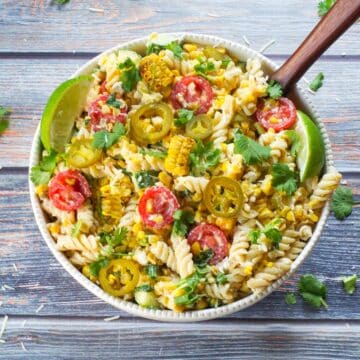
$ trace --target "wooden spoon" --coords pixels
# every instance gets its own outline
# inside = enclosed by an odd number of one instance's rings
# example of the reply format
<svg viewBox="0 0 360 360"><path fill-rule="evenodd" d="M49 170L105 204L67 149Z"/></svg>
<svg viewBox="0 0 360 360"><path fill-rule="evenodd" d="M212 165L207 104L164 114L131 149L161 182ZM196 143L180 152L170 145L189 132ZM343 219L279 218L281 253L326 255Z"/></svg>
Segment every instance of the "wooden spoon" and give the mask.
<svg viewBox="0 0 360 360"><path fill-rule="evenodd" d="M323 53L339 37L360 17L360 0L337 0L335 4L328 13L321 20L289 59L270 77L281 84L285 93L300 79L309 68Z"/></svg>

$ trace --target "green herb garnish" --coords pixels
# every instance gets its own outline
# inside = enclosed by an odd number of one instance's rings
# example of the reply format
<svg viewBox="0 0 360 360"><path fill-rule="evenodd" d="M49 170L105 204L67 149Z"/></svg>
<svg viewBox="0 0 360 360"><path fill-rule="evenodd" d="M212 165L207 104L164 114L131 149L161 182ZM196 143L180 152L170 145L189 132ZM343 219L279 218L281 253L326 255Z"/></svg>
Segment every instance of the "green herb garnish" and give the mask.
<svg viewBox="0 0 360 360"><path fill-rule="evenodd" d="M156 53L157 54L162 50L167 49L173 52L174 56L179 59L182 57L182 49L181 44L177 41L175 40L166 45L161 45L153 43L151 43L148 47L146 51L146 55L148 55L152 53Z"/></svg>
<svg viewBox="0 0 360 360"><path fill-rule="evenodd" d="M220 285L222 285L228 282L228 275L225 274L221 272L219 272L216 277L216 283Z"/></svg>
<svg viewBox="0 0 360 360"><path fill-rule="evenodd" d="M153 290L152 286L148 284L143 284L145 285L141 285L135 288L134 290L135 292L140 291L149 292Z"/></svg>
<svg viewBox="0 0 360 360"><path fill-rule="evenodd" d="M154 185L158 180L158 176L159 172L154 170L150 170L146 171L140 171L135 173L134 176L137 184L139 188L146 188Z"/></svg>
<svg viewBox="0 0 360 360"><path fill-rule="evenodd" d="M343 220L351 214L352 212L353 205L360 204L360 202L354 202L353 195L351 189L345 186L339 186L332 195L331 208L334 213L335 217L340 220Z"/></svg>
<svg viewBox="0 0 360 360"><path fill-rule="evenodd" d="M202 267L208 264L208 262L212 259L214 255L214 251L210 248L209 248L202 251L196 256L195 256L193 260L195 264L201 267Z"/></svg>
<svg viewBox="0 0 360 360"><path fill-rule="evenodd" d="M271 173L272 177L272 184L278 191L282 191L286 193L286 194L290 196L294 194L298 187L299 180L298 175L296 172L290 170L287 164L275 163L277 164L273 164Z"/></svg>
<svg viewBox="0 0 360 360"><path fill-rule="evenodd" d="M314 91L315 92L322 87L324 78L324 74L321 72L320 72L309 85L310 90Z"/></svg>
<svg viewBox="0 0 360 360"><path fill-rule="evenodd" d="M355 274L352 275L347 277L342 278L344 289L346 292L346 293L351 295L355 292L356 286L356 282L358 278L359 277Z"/></svg>
<svg viewBox="0 0 360 360"><path fill-rule="evenodd" d="M301 140L299 134L294 130L286 130L285 133L288 137L291 143L291 148L290 150L291 156L296 157L300 150L301 146Z"/></svg>
<svg viewBox="0 0 360 360"><path fill-rule="evenodd" d="M285 301L287 305L295 305L297 301L296 299L296 295L293 293L287 293L285 297Z"/></svg>
<svg viewBox="0 0 360 360"><path fill-rule="evenodd" d="M97 277L99 273L100 269L105 267L109 264L110 260L107 258L100 256L99 255L99 259L96 261L91 263L89 266L90 271L91 275L95 276Z"/></svg>
<svg viewBox="0 0 360 360"><path fill-rule="evenodd" d="M129 92L133 90L137 82L141 79L139 71L135 63L129 58L127 58L124 62L118 65L118 68L122 70L120 77L120 80L122 84L122 89L123 87L124 91Z"/></svg>
<svg viewBox="0 0 360 360"><path fill-rule="evenodd" d="M146 274L152 279L156 279L158 275L158 271L159 269L158 265L150 264L146 266L145 269Z"/></svg>
<svg viewBox="0 0 360 360"><path fill-rule="evenodd" d="M141 154L144 155L148 155L157 158L166 158L167 154L167 151L165 150L158 150L154 149L142 148L140 151Z"/></svg>
<svg viewBox="0 0 360 360"><path fill-rule="evenodd" d="M119 109L123 106L123 102L116 99L115 94L111 94L108 98L106 102L106 104L115 108Z"/></svg>
<svg viewBox="0 0 360 360"><path fill-rule="evenodd" d="M204 61L194 66L194 69L197 74L207 78L207 74L215 70L215 66L213 62L209 61Z"/></svg>
<svg viewBox="0 0 360 360"><path fill-rule="evenodd" d="M92 146L95 148L99 148L106 149L110 147L117 142L118 139L122 136L126 134L126 127L118 122L114 125L112 132L106 131L108 130L103 130L96 132L93 138Z"/></svg>
<svg viewBox="0 0 360 360"><path fill-rule="evenodd" d="M234 135L235 136L234 145L234 152L242 155L246 164L249 165L260 163L266 160L270 157L270 148L262 145L248 137L242 134L237 130Z"/></svg>
<svg viewBox="0 0 360 360"><path fill-rule="evenodd" d="M277 99L281 97L283 93L283 89L281 85L281 84L274 80L271 80L267 88L267 92L269 97L273 99Z"/></svg>
<svg viewBox="0 0 360 360"><path fill-rule="evenodd" d="M174 120L174 124L177 126L181 126L186 124L191 121L194 117L194 112L190 110L186 109L181 109L177 111L178 116L179 117Z"/></svg>
<svg viewBox="0 0 360 360"><path fill-rule="evenodd" d="M303 299L307 302L313 307L318 309L322 306L327 308L328 306L325 300L326 299L327 291L326 285L318 280L314 275L310 274L304 274L300 279L298 286L299 292Z"/></svg>
<svg viewBox="0 0 360 360"><path fill-rule="evenodd" d="M31 180L35 185L46 184L49 182L52 174L55 169L56 165L57 157L57 153L53 150L51 150L50 154L46 156L41 160L39 164L31 168L30 178Z"/></svg>
<svg viewBox="0 0 360 360"><path fill-rule="evenodd" d="M173 216L174 220L172 231L175 234L181 236L185 236L187 233L190 225L194 223L194 215L192 212L184 210L177 210L174 214Z"/></svg>
<svg viewBox="0 0 360 360"><path fill-rule="evenodd" d="M335 4L336 0L323 0L318 3L318 15L321 17L327 14L328 12L334 4Z"/></svg>
<svg viewBox="0 0 360 360"><path fill-rule="evenodd" d="M82 224L82 221L80 220L78 220L73 227L71 232L71 236L73 237L77 237L79 235Z"/></svg>
<svg viewBox="0 0 360 360"><path fill-rule="evenodd" d="M9 124L8 116L11 114L11 109L6 108L2 106L0 106L0 134L1 134L8 128Z"/></svg>
<svg viewBox="0 0 360 360"><path fill-rule="evenodd" d="M192 174L196 176L200 176L204 175L206 171L210 168L215 166L219 163L220 159L220 155L221 153L219 149L213 149L213 142L208 142L204 144L201 140L197 140L196 145L189 155L191 170Z"/></svg>

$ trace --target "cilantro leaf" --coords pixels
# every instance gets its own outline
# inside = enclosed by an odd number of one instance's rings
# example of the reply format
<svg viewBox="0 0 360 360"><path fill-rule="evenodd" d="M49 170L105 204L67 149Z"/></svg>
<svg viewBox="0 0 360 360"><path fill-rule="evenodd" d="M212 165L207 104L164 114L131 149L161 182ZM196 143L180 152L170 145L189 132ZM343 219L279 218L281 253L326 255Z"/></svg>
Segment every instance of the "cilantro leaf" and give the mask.
<svg viewBox="0 0 360 360"><path fill-rule="evenodd" d="M257 229L257 230L254 229L252 230L248 233L248 237L252 244L257 244L261 234L261 231Z"/></svg>
<svg viewBox="0 0 360 360"><path fill-rule="evenodd" d="M99 273L100 269L105 267L109 264L110 260L106 258L102 257L99 257L99 259L97 261L90 263L89 267L90 271L90 274L97 277Z"/></svg>
<svg viewBox="0 0 360 360"><path fill-rule="evenodd" d="M165 46L157 44L153 43L152 43L147 47L146 51L146 55L149 55L153 53L158 54L162 49L163 51L164 47Z"/></svg>
<svg viewBox="0 0 360 360"><path fill-rule="evenodd" d="M196 256L193 258L195 264L201 267L202 267L208 264L209 261L213 258L214 254L214 253L213 249L209 248L202 251Z"/></svg>
<svg viewBox="0 0 360 360"><path fill-rule="evenodd" d="M73 227L71 232L71 236L73 237L77 237L79 235L82 224L82 221L80 220L78 220Z"/></svg>
<svg viewBox="0 0 360 360"><path fill-rule="evenodd" d="M295 305L297 301L296 298L295 294L293 293L287 293L285 297L285 301L287 305Z"/></svg>
<svg viewBox="0 0 360 360"><path fill-rule="evenodd" d="M270 148L262 145L237 131L234 135L235 135L234 146L234 152L242 155L246 164L249 165L260 163L266 160L270 157Z"/></svg>
<svg viewBox="0 0 360 360"><path fill-rule="evenodd" d="M35 185L46 184L49 182L52 174L55 169L56 165L57 153L53 150L52 150L49 155L43 157L39 164L31 168L30 177L31 180Z"/></svg>
<svg viewBox="0 0 360 360"><path fill-rule="evenodd" d="M286 194L290 196L294 194L298 186L298 182L299 182L297 173L290 170L287 164L275 163L277 164L273 164L271 173L272 177L272 184L277 190L285 192Z"/></svg>
<svg viewBox="0 0 360 360"><path fill-rule="evenodd" d="M111 94L108 98L106 102L106 104L115 108L119 109L123 106L123 102L116 99L115 94Z"/></svg>
<svg viewBox="0 0 360 360"><path fill-rule="evenodd" d="M134 176L138 186L140 189L149 187L155 184L158 179L158 177L157 177L159 172L154 170L150 170L148 171L140 171L135 173Z"/></svg>
<svg viewBox="0 0 360 360"><path fill-rule="evenodd" d="M310 90L314 91L315 92L322 87L324 78L324 74L321 72L319 72L317 76L314 79L309 85Z"/></svg>
<svg viewBox="0 0 360 360"><path fill-rule="evenodd" d="M119 123L117 121L113 128L112 132L106 131L108 130L103 130L96 132L93 138L92 146L95 148L108 148L115 144L118 139L126 133L126 129L124 125Z"/></svg>
<svg viewBox="0 0 360 360"><path fill-rule="evenodd" d="M8 109L2 106L0 106L0 134L4 132L8 127L9 125L9 121L7 117L11 114L11 109Z"/></svg>
<svg viewBox="0 0 360 360"><path fill-rule="evenodd" d="M339 186L332 195L331 208L334 213L335 217L340 220L343 220L351 214L352 212L353 205L356 204L354 201L352 192L350 188L343 186Z"/></svg>
<svg viewBox="0 0 360 360"><path fill-rule="evenodd" d="M189 226L194 223L194 215L192 212L184 210L177 210L174 214L173 216L174 220L172 231L175 235L176 234L180 236L184 236L187 234Z"/></svg>
<svg viewBox="0 0 360 360"><path fill-rule="evenodd" d="M135 292L140 291L149 292L153 290L152 286L148 284L145 284L141 285L135 288L134 290Z"/></svg>
<svg viewBox="0 0 360 360"><path fill-rule="evenodd" d="M291 156L295 157L298 153L300 151L301 145L301 140L299 134L294 130L286 130L285 133L286 135L289 139L291 143L291 148L290 150Z"/></svg>
<svg viewBox="0 0 360 360"><path fill-rule="evenodd" d="M182 48L179 42L177 41L173 41L171 42L165 46L166 48L173 52L174 56L179 59L182 58Z"/></svg>
<svg viewBox="0 0 360 360"><path fill-rule="evenodd" d="M228 275L225 274L221 272L219 272L216 277L216 283L220 285L222 285L228 282Z"/></svg>
<svg viewBox="0 0 360 360"><path fill-rule="evenodd" d="M140 151L141 154L144 155L148 155L157 158L166 158L167 154L167 151L165 150L161 151L161 150L154 149L142 148Z"/></svg>
<svg viewBox="0 0 360 360"><path fill-rule="evenodd" d="M318 3L318 15L321 17L327 14L327 13L335 3L337 1L335 0L323 0Z"/></svg>
<svg viewBox="0 0 360 360"><path fill-rule="evenodd" d="M359 277L355 274L352 275L347 277L342 278L344 289L346 292L346 293L351 295L355 292L356 286L356 282L358 278Z"/></svg>
<svg viewBox="0 0 360 360"><path fill-rule="evenodd" d="M190 110L186 109L182 109L178 110L178 117L179 118L175 119L174 124L177 126L181 126L186 124L191 121L194 117L194 112Z"/></svg>
<svg viewBox="0 0 360 360"><path fill-rule="evenodd" d="M141 79L139 71L135 63L129 58L127 58L124 62L119 64L118 67L122 71L120 76L120 80L122 84L122 89L123 87L124 91L129 92L133 90L137 82Z"/></svg>
<svg viewBox="0 0 360 360"><path fill-rule="evenodd" d="M267 229L264 229L263 234L269 239L270 239L274 247L277 249L279 248L279 244L282 238L281 232L276 228L271 228Z"/></svg>
<svg viewBox="0 0 360 360"><path fill-rule="evenodd" d="M190 164L192 173L196 176L203 176L207 169L215 166L219 163L220 159L220 155L221 153L219 149L213 149L213 142L208 142L204 144L201 140L197 140L196 145L189 155Z"/></svg>
<svg viewBox="0 0 360 360"><path fill-rule="evenodd" d="M205 62L200 62L200 63L194 66L194 69L197 74L202 76L206 78L206 75L211 72L215 70L215 66L213 62L209 61L203 61Z"/></svg>
<svg viewBox="0 0 360 360"><path fill-rule="evenodd" d="M267 92L269 97L273 99L277 99L281 97L283 93L283 90L281 84L274 80L271 80L269 83L268 87L267 85Z"/></svg>
<svg viewBox="0 0 360 360"><path fill-rule="evenodd" d="M150 264L146 266L145 269L146 274L148 275L150 279L156 279L158 275L158 265Z"/></svg>
<svg viewBox="0 0 360 360"><path fill-rule="evenodd" d="M326 299L327 291L326 285L318 280L314 275L310 274L305 274L299 279L298 287L300 294L303 298L308 303L315 308L319 308L323 305L326 309L328 306L325 300Z"/></svg>
<svg viewBox="0 0 360 360"><path fill-rule="evenodd" d="M231 58L229 57L226 58L221 61L221 68L226 69L227 69L228 66L231 61Z"/></svg>
<svg viewBox="0 0 360 360"><path fill-rule="evenodd" d="M103 245L107 245L106 252L107 256L116 255L122 255L124 254L115 253L115 249L114 248L122 244L125 239L126 239L128 231L126 227L119 227L113 232L104 232L100 233L100 241Z"/></svg>

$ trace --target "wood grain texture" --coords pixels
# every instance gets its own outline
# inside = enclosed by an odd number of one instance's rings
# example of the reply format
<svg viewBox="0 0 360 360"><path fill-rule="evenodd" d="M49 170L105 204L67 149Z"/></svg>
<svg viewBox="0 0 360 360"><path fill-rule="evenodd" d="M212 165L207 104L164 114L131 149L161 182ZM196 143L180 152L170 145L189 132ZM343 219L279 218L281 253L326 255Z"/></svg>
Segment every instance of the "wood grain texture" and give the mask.
<svg viewBox="0 0 360 360"><path fill-rule="evenodd" d="M339 359L358 359L360 355L360 325L359 321L337 322L321 321L312 323L300 321L285 322L253 321L239 321L234 319L230 322L222 320L195 324L180 324L158 323L135 319L124 321L105 322L101 320L90 319L86 321L72 318L58 319L46 318L42 319L10 317L4 338L7 342L0 345L1 356L6 360L19 359L73 359L175 359L280 359L290 358L295 360L312 359L320 360ZM21 342L23 343L27 351L22 351ZM23 329L22 326L24 319L28 321Z"/></svg>
<svg viewBox="0 0 360 360"><path fill-rule="evenodd" d="M255 49L259 49L271 39L277 39L276 44L266 53L291 54L320 19L317 14L317 1L289 0L285 4L281 1L245 0L202 1L185 0L181 1L147 0L99 1L74 0L62 7L48 5L51 1L41 0L4 0L0 9L0 23L7 35L0 37L0 50L6 52L43 52L102 51L119 43L156 32L188 31L216 35L240 42L245 34ZM359 39L360 35L360 27L357 23L353 28L342 37L327 53L339 55L343 52L354 55L360 55ZM90 7L105 9L103 13L89 12Z"/></svg>
<svg viewBox="0 0 360 360"><path fill-rule="evenodd" d="M15 171L0 174L0 226L2 230L0 234L0 300L4 303L0 308L0 314L17 315L34 315L36 310L42 304L46 304L38 314L40 316L76 316L103 317L117 315L128 318L129 315L119 311L104 303L79 285L57 262L42 239L36 226L29 203L26 174L17 175ZM360 310L358 306L360 299L360 290L352 296L344 294L339 276L356 273L360 275L360 208L356 208L352 216L344 224L331 216L320 240L312 254L300 269L281 289L254 306L231 316L244 319L360 319ZM309 272L315 274L327 282L329 290L329 309L318 311L311 309L300 301L293 307L285 306L284 296L287 291L294 291L300 275ZM360 195L360 177L349 174L344 177L356 192ZM10 286L15 290L1 290L3 284ZM12 267L15 262L18 272Z"/></svg>
<svg viewBox="0 0 360 360"><path fill-rule="evenodd" d="M10 128L0 139L0 165L10 167L27 166L30 148L33 135L48 97L57 85L72 75L78 67L85 63L88 57L78 58L60 58L55 57L39 58L5 58L0 61L0 89L7 89L1 96L2 105L13 108ZM335 60L319 60L306 75L310 80L321 70L325 75L324 85L316 95L309 94L320 115L325 121L333 146L336 164L340 170L354 169L358 168L360 156L360 128L358 122L360 110L360 79L358 75L360 62L349 62L344 59ZM275 57L275 61L282 62L284 58ZM303 81L303 86L307 86Z"/></svg>

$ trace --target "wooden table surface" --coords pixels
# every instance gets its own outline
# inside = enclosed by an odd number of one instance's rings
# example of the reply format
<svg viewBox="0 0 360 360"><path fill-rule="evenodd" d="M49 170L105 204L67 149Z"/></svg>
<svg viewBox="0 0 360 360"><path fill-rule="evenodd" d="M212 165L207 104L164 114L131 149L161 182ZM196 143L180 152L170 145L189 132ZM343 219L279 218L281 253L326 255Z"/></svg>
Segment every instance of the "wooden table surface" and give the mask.
<svg viewBox="0 0 360 360"><path fill-rule="evenodd" d="M360 289L352 296L345 294L340 281L341 276L360 272L360 208L354 209L352 216L343 223L331 216L317 246L298 272L277 291L255 306L225 318L208 322L187 324L161 323L137 318L115 309L95 297L72 279L51 254L37 229L31 209L27 182L30 145L44 105L51 91L86 61L102 51L117 44L152 32L187 31L216 35L243 43L244 34L256 50L273 39L277 41L264 54L281 64L317 22L317 0L264 0L218 1L177 0L99 1L73 0L65 6L51 6L46 0L0 0L0 105L13 108L10 127L0 138L0 278L0 324L6 314L9 319L0 348L0 359L95 359L130 358L134 359L177 358L227 358L356 359L360 359ZM310 80L321 70L325 75L324 85L312 99L325 123L331 138L337 167L356 194L360 195L360 101L360 24L356 23L305 75ZM300 275L311 272L324 280L328 287L328 310L312 310L300 301L291 307L284 303L284 293L293 290ZM118 320L107 322L103 318L118 316ZM95 13L90 8L104 9Z"/></svg>

